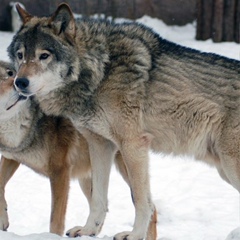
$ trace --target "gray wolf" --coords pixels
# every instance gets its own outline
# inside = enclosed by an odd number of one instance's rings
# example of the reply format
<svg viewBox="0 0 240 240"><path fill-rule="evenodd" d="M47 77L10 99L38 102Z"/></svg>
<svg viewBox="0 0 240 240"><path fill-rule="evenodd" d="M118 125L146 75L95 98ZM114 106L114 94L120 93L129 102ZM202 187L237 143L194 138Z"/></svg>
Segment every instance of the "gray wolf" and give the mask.
<svg viewBox="0 0 240 240"><path fill-rule="evenodd" d="M50 221L50 231L59 235L63 234L70 178L77 178L84 193L90 204L91 198L91 168L89 156L88 144L84 138L73 126L69 120L61 117L46 116L34 101L25 97L19 95L13 87L14 78L16 73L12 65L8 63L0 61L0 138L0 150L2 154L2 158L0 164L0 230L6 230L9 224L7 210L7 204L4 196L5 186L21 163L26 165L38 173L49 178L51 187L52 197L52 205ZM117 156L115 162L126 181L128 181L128 177L120 155ZM156 239L156 230L154 225L149 233L149 239Z"/></svg>
<svg viewBox="0 0 240 240"><path fill-rule="evenodd" d="M18 71L15 83L17 90L24 96L34 95L45 113L69 118L73 124L83 135L89 144L90 158L93 170L93 201L91 206L95 209L88 219L87 226L93 233L97 228L95 221L103 222L107 197L97 200L101 196L95 192L104 191L108 177L108 171L103 175L102 167L110 164L117 151L121 153L127 170L135 206L135 218L133 230L116 234L115 239L144 239L154 208L151 198L148 169L149 151L190 155L216 167L222 178L240 191L240 78L240 62L222 57L214 54L204 53L175 44L163 39L148 28L135 23L116 24L108 22L83 20L75 21L68 5L62 3L52 16L40 18L31 15L19 7L18 9L23 25L8 48L9 55ZM81 235L82 228L76 227L68 232L70 236Z"/></svg>
<svg viewBox="0 0 240 240"><path fill-rule="evenodd" d="M0 230L6 230L9 225L7 211L7 204L4 195L4 190L5 186L20 164L24 164L40 174L49 178L51 187L52 201L50 231L59 235L63 234L64 226L64 220L66 209L69 187L69 182L71 177L78 179L81 187L87 198L90 202L91 182L91 170L88 147L86 140L76 131L69 120L59 117L45 116L34 101L21 97L16 91L13 86L14 78L16 73L12 65L4 62L0 62L0 89L1 93L0 100L0 149L2 156L0 167L0 184L1 188L0 195Z"/></svg>

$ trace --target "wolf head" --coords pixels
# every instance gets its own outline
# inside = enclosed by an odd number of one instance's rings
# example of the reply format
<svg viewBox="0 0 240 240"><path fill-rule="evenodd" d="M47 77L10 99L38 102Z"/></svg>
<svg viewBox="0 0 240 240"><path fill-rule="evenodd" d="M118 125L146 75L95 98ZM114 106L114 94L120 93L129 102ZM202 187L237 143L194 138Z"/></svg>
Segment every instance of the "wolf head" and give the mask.
<svg viewBox="0 0 240 240"><path fill-rule="evenodd" d="M12 64L6 62L0 61L0 120L4 119L8 119L12 117L20 110L20 106L22 106L23 101L20 100L26 100L26 97L24 97L18 94L16 90L14 89L13 84L16 73Z"/></svg>
<svg viewBox="0 0 240 240"><path fill-rule="evenodd" d="M14 83L16 88L22 95L29 96L35 94L46 94L53 90L62 86L65 81L75 81L78 79L79 71L79 61L75 45L76 27L74 18L72 12L67 4L61 4L52 16L40 18L33 16L19 5L16 6L18 12L23 24L14 37L12 42L8 48L9 55L17 70L17 75Z"/></svg>

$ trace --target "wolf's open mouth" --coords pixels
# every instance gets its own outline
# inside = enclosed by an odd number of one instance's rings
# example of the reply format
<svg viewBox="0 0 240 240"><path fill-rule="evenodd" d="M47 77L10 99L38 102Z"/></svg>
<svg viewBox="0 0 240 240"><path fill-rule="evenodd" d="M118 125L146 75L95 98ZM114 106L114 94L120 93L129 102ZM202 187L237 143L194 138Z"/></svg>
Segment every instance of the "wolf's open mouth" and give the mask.
<svg viewBox="0 0 240 240"><path fill-rule="evenodd" d="M25 100L28 98L26 96L20 95L19 95L18 99L10 106L5 110L9 110L17 104L17 102L22 101L20 100Z"/></svg>

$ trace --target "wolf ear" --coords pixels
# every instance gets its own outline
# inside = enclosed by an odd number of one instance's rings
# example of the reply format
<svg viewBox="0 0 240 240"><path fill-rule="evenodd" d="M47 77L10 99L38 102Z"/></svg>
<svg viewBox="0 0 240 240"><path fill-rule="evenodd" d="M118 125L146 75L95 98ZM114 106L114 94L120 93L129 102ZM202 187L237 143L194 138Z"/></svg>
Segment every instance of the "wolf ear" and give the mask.
<svg viewBox="0 0 240 240"><path fill-rule="evenodd" d="M28 13L25 9L20 6L21 5L17 3L16 6L16 8L21 19L23 23L24 24L28 22L33 16Z"/></svg>
<svg viewBox="0 0 240 240"><path fill-rule="evenodd" d="M71 37L75 37L76 33L76 29L75 20L72 12L68 4L64 3L63 3L59 5L56 11L52 16L49 23L53 23L57 29L57 34L60 35L61 33L65 33L71 36Z"/></svg>

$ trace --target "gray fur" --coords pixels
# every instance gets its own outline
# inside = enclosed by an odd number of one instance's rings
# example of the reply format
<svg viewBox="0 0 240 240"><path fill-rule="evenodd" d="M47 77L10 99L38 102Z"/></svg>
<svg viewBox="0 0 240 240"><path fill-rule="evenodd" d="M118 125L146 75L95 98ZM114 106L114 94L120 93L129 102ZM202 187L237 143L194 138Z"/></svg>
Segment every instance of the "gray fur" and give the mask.
<svg viewBox="0 0 240 240"><path fill-rule="evenodd" d="M214 54L204 53L184 47L178 45L163 39L148 28L136 23L113 24L108 22L104 22L83 20L75 23L67 6L63 4L57 9L57 15L66 16L66 8L69 12L68 21L71 28L65 27L61 34L55 34L60 25L55 22L56 14L48 19L34 17L28 21L14 38L8 50L11 58L19 70L17 75L26 77L29 81L29 86L23 89L18 89L22 94L29 95L34 94L44 112L48 114L60 115L70 118L74 125L85 137L89 143L92 167L96 170L93 180L93 189L102 187L108 179L101 170L97 170L103 164L110 164L112 158L117 150L121 151L128 173L136 210L136 216L132 232L124 232L116 235L115 239L143 239L146 235L147 227L151 217L153 207L150 194L148 171L148 149L158 152L190 155L216 166L222 177L240 191L239 149L240 137L240 83L239 79L240 67L240 62L222 57ZM63 43L59 48L49 53L49 59L45 61L47 66L56 70L43 67L39 70L33 69L34 74L28 74L21 65L22 61L16 59L16 51L25 51L25 59L29 60L30 52L22 46L29 41L28 32L37 27L37 34L48 34L52 42ZM98 221L102 222L105 215L101 212L104 207L96 200L94 208L98 209ZM57 61L57 53L65 50L69 53L63 61ZM81 229L70 230L71 237L81 233ZM36 52L42 43L35 37ZM89 220L88 227L93 228L93 223ZM38 62L37 55L32 58ZM101 183L94 179L103 179ZM27 69L31 68L27 61ZM18 78L14 84L18 86Z"/></svg>
<svg viewBox="0 0 240 240"><path fill-rule="evenodd" d="M61 117L46 116L35 102L30 99L16 102L11 108L7 110L4 103L9 101L14 96L18 94L13 87L14 76L16 74L12 64L0 61L0 134L0 149L2 157L0 164L0 230L6 230L9 225L7 210L7 205L4 194L5 190L5 186L20 164L24 164L38 173L44 176L49 177L52 191L52 207L50 227L50 231L57 234L62 235L64 230L65 215L66 209L70 178L78 178L80 184L88 200L90 201L91 183L91 168L89 158L88 146L85 140L73 127L70 121ZM8 74L10 70L12 72L11 76ZM60 182L63 176L64 181ZM13 94L8 94L12 92L16 92Z"/></svg>

